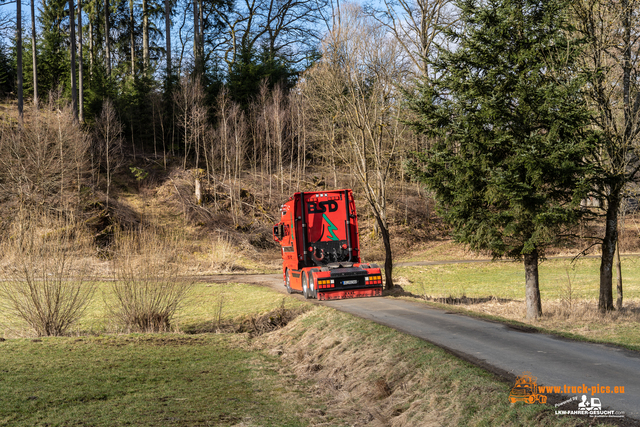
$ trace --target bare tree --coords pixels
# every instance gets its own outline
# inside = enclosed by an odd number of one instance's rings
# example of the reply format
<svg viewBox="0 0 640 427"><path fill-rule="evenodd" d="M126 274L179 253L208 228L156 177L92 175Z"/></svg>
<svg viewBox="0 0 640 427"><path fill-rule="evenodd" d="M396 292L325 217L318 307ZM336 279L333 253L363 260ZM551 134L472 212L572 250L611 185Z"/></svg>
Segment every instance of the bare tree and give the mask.
<svg viewBox="0 0 640 427"><path fill-rule="evenodd" d="M280 178L280 192L284 194L284 181L285 177L284 168L284 159L285 155L284 151L286 147L287 132L289 117L289 112L287 104L287 99L283 89L279 84L271 91L271 101L268 110L267 120L271 122L269 128L272 133L270 140L272 141L278 153L274 153L277 159L278 174Z"/></svg>
<svg viewBox="0 0 640 427"><path fill-rule="evenodd" d="M230 70L240 60L246 60L247 56L257 51L262 46L270 57L283 57L292 63L308 60L311 52L316 48L320 35L317 24L322 18L321 11L327 6L327 0L293 0L271 1L244 0L236 5L229 13L225 8L224 3L213 3L212 5L226 29L218 43L223 51L222 55Z"/></svg>
<svg viewBox="0 0 640 427"><path fill-rule="evenodd" d="M74 187L73 182L77 182L76 188L81 185L88 170L87 157L89 138L77 126L73 126L73 116L68 106L61 110L57 110L58 98L52 97L49 104L34 112L27 124L21 130L5 125L0 125L0 196L1 205L8 208L16 206L30 211L36 207L48 206L53 210L59 210L69 203L65 200L71 196L66 193Z"/></svg>
<svg viewBox="0 0 640 427"><path fill-rule="evenodd" d="M302 89L316 115L330 115L325 120L345 143L333 145L333 154L339 157L355 174L371 209L382 237L385 249L385 275L387 288L393 287L392 268L392 253L387 212L387 184L395 162L404 129L400 122L401 108L399 104L401 97L396 85L402 84L407 72L408 65L401 47L396 41L387 37L384 27L363 12L361 6L354 4L345 4L339 11L338 23L327 36L323 43L323 59L304 75Z"/></svg>
<svg viewBox="0 0 640 427"><path fill-rule="evenodd" d="M412 70L416 76L426 76L429 72L427 58L433 55L433 44L441 36L442 29L455 24L456 20L456 12L451 0L384 0L374 5L368 6L366 10L375 19L395 38L413 65Z"/></svg>
<svg viewBox="0 0 640 427"><path fill-rule="evenodd" d="M207 115L207 111L204 101L205 93L200 78L197 76L192 79L185 77L182 78L179 90L174 93L174 98L178 111L179 124L182 129L182 135L184 146L184 151L183 168L187 169L187 160L193 151L195 155L195 166L199 167L201 151L202 152L207 123L206 119Z"/></svg>
<svg viewBox="0 0 640 427"><path fill-rule="evenodd" d="M122 126L117 117L115 109L111 100L107 98L103 103L102 111L96 122L95 127L98 145L96 149L99 165L103 168L106 175L106 209L109 205L110 189L114 171L120 166L123 158L123 149Z"/></svg>
<svg viewBox="0 0 640 427"><path fill-rule="evenodd" d="M637 180L640 170L639 144L640 126L640 86L636 78L640 53L640 18L636 12L640 4L637 0L623 0L619 2L609 2L601 0L585 0L572 3L577 29L585 39L582 72L589 77L585 90L595 110L594 123L603 133L601 149L593 151L590 161L599 168L603 179L594 186L594 197L599 200L599 206L604 210L605 224L604 236L599 241L602 245L602 254L600 270L600 290L598 307L602 313L613 309L613 265L618 238L618 219L626 185Z"/></svg>

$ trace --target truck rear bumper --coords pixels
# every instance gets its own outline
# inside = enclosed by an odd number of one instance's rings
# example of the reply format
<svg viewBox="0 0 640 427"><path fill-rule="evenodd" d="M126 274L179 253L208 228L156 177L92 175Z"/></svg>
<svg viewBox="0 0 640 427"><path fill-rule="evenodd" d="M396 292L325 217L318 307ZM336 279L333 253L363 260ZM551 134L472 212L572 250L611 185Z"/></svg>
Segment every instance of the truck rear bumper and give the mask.
<svg viewBox="0 0 640 427"><path fill-rule="evenodd" d="M318 291L317 296L318 300L326 300L343 299L365 297L382 296L383 287L373 287L369 288L354 289L342 290L334 290Z"/></svg>

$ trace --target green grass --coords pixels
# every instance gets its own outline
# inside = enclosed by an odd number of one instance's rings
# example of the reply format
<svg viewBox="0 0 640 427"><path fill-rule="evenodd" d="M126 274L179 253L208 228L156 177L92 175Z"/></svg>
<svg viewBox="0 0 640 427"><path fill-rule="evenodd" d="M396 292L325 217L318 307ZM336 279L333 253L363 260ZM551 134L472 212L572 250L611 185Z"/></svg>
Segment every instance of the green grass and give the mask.
<svg viewBox="0 0 640 427"><path fill-rule="evenodd" d="M599 258L584 258L572 263L570 259L554 259L543 262L539 268L539 276L543 315L540 319L533 321L525 320L524 267L520 262L495 262L408 267L399 267L393 270L397 277L405 277L409 282L400 280L405 291L421 296L433 297L476 298L496 297L507 301L455 305L455 309L478 315L490 316L494 319L505 319L528 323L545 331L597 342L612 343L640 351L640 330L637 326L640 295L640 256L622 256L622 263L625 310L600 315L597 309L599 290ZM614 275L614 300L615 296L615 279Z"/></svg>
<svg viewBox="0 0 640 427"><path fill-rule="evenodd" d="M0 425L22 426L73 425L111 426L116 425L162 426L233 425L243 421L268 426L304 426L307 422L298 415L303 408L290 399L281 399L275 361L263 353L244 350L238 347L237 337L221 335L186 336L163 334L68 338L46 338L36 342L23 339L0 342Z"/></svg>
<svg viewBox="0 0 640 427"><path fill-rule="evenodd" d="M213 322L217 315L216 309L222 297L222 317L226 320L239 318L269 311L279 307L282 303L284 296L272 291L266 287L257 285L230 283L225 284L213 283L196 283L189 296L179 309L172 325L181 330L188 330L208 322ZM97 284L95 295L82 318L70 331L73 335L99 334L117 332L121 332L117 324L110 318L107 306L114 301L109 282L102 282ZM0 325L0 337L27 336L32 332L17 319L3 319ZM295 308L305 303L289 297L286 301L286 308Z"/></svg>
<svg viewBox="0 0 640 427"><path fill-rule="evenodd" d="M408 291L416 294L437 297L459 296L476 297L496 296L502 298L524 300L524 267L522 262L487 262L483 263L453 264L412 267L398 267L394 269L394 275L406 277L412 284L402 286ZM567 259L555 259L544 261L539 268L540 291L542 299L558 299L566 297L570 282L573 298L582 299L597 299L599 294L599 270L600 260L596 258L583 258L573 263ZM640 298L640 257L622 257L623 284L625 298Z"/></svg>

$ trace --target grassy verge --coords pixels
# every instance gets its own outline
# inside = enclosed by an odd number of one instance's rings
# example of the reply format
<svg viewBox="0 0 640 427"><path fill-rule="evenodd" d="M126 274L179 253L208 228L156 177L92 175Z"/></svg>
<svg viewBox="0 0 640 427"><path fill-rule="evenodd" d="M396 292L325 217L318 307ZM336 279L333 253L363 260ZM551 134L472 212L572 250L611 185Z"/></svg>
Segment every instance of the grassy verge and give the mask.
<svg viewBox="0 0 640 427"><path fill-rule="evenodd" d="M459 309L526 323L550 331L582 337L591 340L622 345L640 351L640 330L636 327L640 317L640 257L622 257L624 296L624 308L605 315L598 314L597 305L599 286L599 259L582 259L574 263L569 260L559 259L546 261L540 265L540 288L542 301L543 315L538 321L527 321L525 317L524 292L524 271L521 263L490 262L485 263L441 265L414 267L400 267L395 270L399 283L407 293L437 301L456 304Z"/></svg>
<svg viewBox="0 0 640 427"><path fill-rule="evenodd" d="M310 408L307 413L320 425L393 426L440 425L489 426L576 425L577 419L556 416L550 406L543 405L509 404L508 397L511 385L498 380L492 375L452 356L444 351L419 339L398 332L389 328L320 306L299 317L285 328L258 338L257 345L261 348L281 355L284 367L283 373L293 371L298 379L310 381L317 392L325 401L321 407Z"/></svg>
<svg viewBox="0 0 640 427"><path fill-rule="evenodd" d="M35 341L21 339L0 342L0 365L3 371L0 386L0 425L25 426L52 425L82 425L109 426L118 425L161 426L233 425L243 422L247 425L284 426L307 425L298 415L301 409L297 399L283 399L273 359L265 354L241 349L237 341L240 337L220 335L188 336L166 334L71 338L49 338Z"/></svg>

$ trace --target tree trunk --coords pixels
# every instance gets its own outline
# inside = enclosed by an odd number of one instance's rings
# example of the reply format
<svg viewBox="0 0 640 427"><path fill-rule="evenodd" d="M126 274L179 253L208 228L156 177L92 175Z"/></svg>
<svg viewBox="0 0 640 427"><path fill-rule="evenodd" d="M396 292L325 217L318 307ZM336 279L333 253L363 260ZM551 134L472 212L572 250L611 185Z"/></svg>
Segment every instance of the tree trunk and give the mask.
<svg viewBox="0 0 640 427"><path fill-rule="evenodd" d="M199 50L198 54L200 70L200 74L204 74L204 37L203 4L202 0L198 0L198 11L199 15L198 18L199 22L198 29L199 27L198 46Z"/></svg>
<svg viewBox="0 0 640 427"><path fill-rule="evenodd" d="M37 59L36 36L35 21L34 4L35 0L31 0L30 7L31 5L31 22L32 26L31 30L32 53L33 71L33 102L36 109L38 108L38 95L37 72Z"/></svg>
<svg viewBox="0 0 640 427"><path fill-rule="evenodd" d="M21 1L16 1L16 8L17 24L16 28L17 60L17 76L18 108L19 120L22 125L23 119L23 81L22 58L22 31L21 8Z"/></svg>
<svg viewBox="0 0 640 427"><path fill-rule="evenodd" d="M620 255L619 242L617 242L616 247L616 256L617 278L617 294L616 307L619 311L622 307L623 303L623 288L622 279L621 264Z"/></svg>
<svg viewBox="0 0 640 427"><path fill-rule="evenodd" d="M390 235L389 231L387 227L384 223L381 217L375 216L380 229L383 238L383 242L385 250L385 261L384 265L385 275L385 289L390 290L394 287L392 272L393 271L392 250L390 240Z"/></svg>
<svg viewBox="0 0 640 427"><path fill-rule="evenodd" d="M79 68L79 86L78 84L79 94L78 98L79 100L79 119L81 123L84 121L83 108L84 108L83 99L83 80L83 49L82 34L83 30L82 25L82 0L79 0L78 5L78 38L79 48L78 52Z"/></svg>
<svg viewBox="0 0 640 427"><path fill-rule="evenodd" d="M194 58L195 72L197 76L200 72L199 55L199 42L200 44L199 37L199 21L198 4L198 0L193 0L194 27L194 47L193 45L194 53Z"/></svg>
<svg viewBox="0 0 640 427"><path fill-rule="evenodd" d="M110 31L109 20L109 0L104 0L104 4L105 30L105 38L106 60L106 64L107 76L111 76L111 65L110 44L109 35Z"/></svg>
<svg viewBox="0 0 640 427"><path fill-rule="evenodd" d="M89 35L89 48L90 70L90 79L93 75L94 61L94 43L93 24L91 14L89 14L89 29L88 27Z"/></svg>
<svg viewBox="0 0 640 427"><path fill-rule="evenodd" d="M612 273L615 250L618 236L617 225L617 220L620 203L620 192L617 186L613 186L608 199L606 218L606 225L605 234L602 245L602 251L600 271L600 288L598 308L601 313L613 310Z"/></svg>
<svg viewBox="0 0 640 427"><path fill-rule="evenodd" d="M130 68L132 78L135 76L135 45L134 32L135 28L134 15L133 0L129 0L129 15L130 23L129 21L130 41L130 57L131 63Z"/></svg>
<svg viewBox="0 0 640 427"><path fill-rule="evenodd" d="M166 69L167 77L171 76L171 37L170 33L171 31L171 27L170 14L171 16L170 2L169 0L165 0L165 30L166 52Z"/></svg>
<svg viewBox="0 0 640 427"><path fill-rule="evenodd" d="M143 63L144 71L147 72L149 67L149 26L148 7L148 3L147 5L148 0L142 0L143 22Z"/></svg>
<svg viewBox="0 0 640 427"><path fill-rule="evenodd" d="M530 253L524 255L525 277L526 318L530 320L537 319L542 313L539 287L538 266L538 252L536 248Z"/></svg>
<svg viewBox="0 0 640 427"><path fill-rule="evenodd" d="M76 123L78 120L78 109L77 94L76 71L76 48L75 27L74 8L75 10L74 0L69 0L69 11L70 33L70 45L71 67L71 88L72 102L73 116Z"/></svg>

